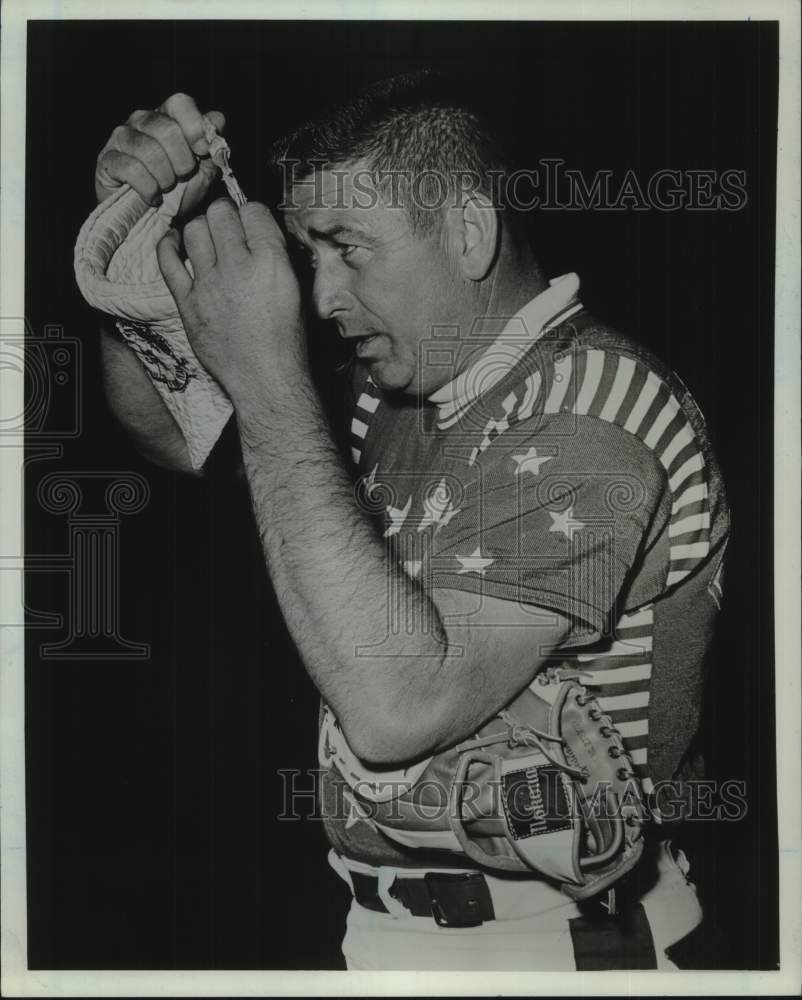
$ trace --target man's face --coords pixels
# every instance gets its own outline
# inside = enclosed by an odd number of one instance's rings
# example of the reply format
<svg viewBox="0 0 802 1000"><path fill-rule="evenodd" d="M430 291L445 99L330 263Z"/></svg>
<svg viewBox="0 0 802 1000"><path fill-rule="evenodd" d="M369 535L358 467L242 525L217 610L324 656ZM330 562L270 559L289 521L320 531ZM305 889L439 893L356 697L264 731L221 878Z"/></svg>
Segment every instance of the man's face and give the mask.
<svg viewBox="0 0 802 1000"><path fill-rule="evenodd" d="M288 231L309 252L314 270L313 300L320 318L334 320L341 336L353 342L357 358L380 388L427 395L448 381L454 373L445 366L426 365L426 349L421 350L421 342L431 340L433 326L460 327L471 310L466 284L446 254L439 226L432 235L418 236L412 232L405 210L386 206L366 179L368 173L357 164L334 175L325 171L317 177L317 190L309 183L300 183L293 190L293 206L285 212Z"/></svg>

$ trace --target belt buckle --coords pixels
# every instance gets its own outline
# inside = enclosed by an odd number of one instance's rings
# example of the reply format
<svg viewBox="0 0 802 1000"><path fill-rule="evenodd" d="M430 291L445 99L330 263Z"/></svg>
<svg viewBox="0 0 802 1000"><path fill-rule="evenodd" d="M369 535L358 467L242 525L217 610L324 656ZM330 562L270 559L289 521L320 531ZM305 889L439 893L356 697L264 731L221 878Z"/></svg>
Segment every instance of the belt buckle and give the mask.
<svg viewBox="0 0 802 1000"><path fill-rule="evenodd" d="M487 884L481 873L425 873L424 878L430 900L433 918L440 927L471 927L481 925L485 919L494 919L494 914Z"/></svg>

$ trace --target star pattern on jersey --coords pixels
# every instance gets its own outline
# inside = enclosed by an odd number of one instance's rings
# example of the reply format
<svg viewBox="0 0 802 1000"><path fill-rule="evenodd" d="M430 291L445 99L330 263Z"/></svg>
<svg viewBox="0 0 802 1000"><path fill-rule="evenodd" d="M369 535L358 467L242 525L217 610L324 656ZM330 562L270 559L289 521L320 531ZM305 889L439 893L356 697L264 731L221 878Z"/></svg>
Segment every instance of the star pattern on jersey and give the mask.
<svg viewBox="0 0 802 1000"><path fill-rule="evenodd" d="M574 532L582 530L586 524L573 517L573 506L569 506L566 510L559 512L549 512L553 522L549 529L549 532L559 532L564 534L567 538L571 539Z"/></svg>
<svg viewBox="0 0 802 1000"><path fill-rule="evenodd" d="M517 464L514 475L519 476L526 473L530 473L536 476L540 474L540 467L545 463L552 460L554 456L539 455L535 447L530 447L526 453L511 456Z"/></svg>
<svg viewBox="0 0 802 1000"><path fill-rule="evenodd" d="M622 549L615 572L631 565L632 578L649 580L665 562L669 573L664 586L669 589L710 556L711 532L715 530L715 480L704 460L702 434L685 414L688 408L667 382L623 345L586 350L555 329L555 349L538 354L538 369L521 382L533 355L487 393L464 422L460 405L446 421L443 407L436 417L439 431L455 427L453 451L428 438L416 439L417 419L393 425L394 416L373 391L356 412L364 432L375 418L380 430L366 444L363 433L354 432L363 501L377 517L379 532L389 529L388 550L394 565L419 586L425 565L431 584L449 573L474 577L463 584L479 591L507 586L520 570L530 587L561 594L572 602L578 577L593 590L599 583L591 573L597 563L596 525L609 519L608 498L591 477L609 474L609 453L596 436L609 433L615 440L617 462L672 498L667 547L641 558L642 525L638 510L619 511L616 542ZM593 684L615 724L625 727L622 739L646 791L650 739L648 723L651 679L663 654L659 642L652 648L654 626L651 605L630 608L615 624L614 635L584 648L582 655L566 650L583 684ZM381 821L370 798L352 790L356 802L346 804L338 772L339 822L344 841L382 840ZM541 418L568 411L576 415L573 438L556 446L540 434ZM424 499L444 479L452 494L426 509ZM720 571L709 586L711 597L720 597ZM409 477L393 482L394 493L382 482L392 476ZM574 481L578 468L589 489ZM416 534L424 514L427 531ZM590 519L582 523L577 507ZM568 313L582 307L567 303ZM365 824L372 818L377 832ZM533 417L531 424L513 429Z"/></svg>
<svg viewBox="0 0 802 1000"><path fill-rule="evenodd" d="M447 525L456 514L460 512L460 508L455 508L451 498L452 494L444 477L434 490L423 498L424 515L418 527L419 532L423 531L430 525L435 524L437 532Z"/></svg>
<svg viewBox="0 0 802 1000"><path fill-rule="evenodd" d="M471 555L467 556L456 556L457 560L462 564L462 568L457 570L458 574L476 573L478 575L484 575L485 571L495 560L491 558L484 558L481 554L480 547L477 547Z"/></svg>
<svg viewBox="0 0 802 1000"><path fill-rule="evenodd" d="M386 513L390 520L390 523L384 533L384 538L389 538L399 533L408 515L412 502L412 496L410 495L404 507L400 509L389 504L386 508Z"/></svg>
<svg viewBox="0 0 802 1000"><path fill-rule="evenodd" d="M349 808L349 813L345 821L345 829L348 830L358 822L365 822L372 830L376 830L375 823L369 814L361 804L356 799L350 789L346 788L343 791L343 797Z"/></svg>

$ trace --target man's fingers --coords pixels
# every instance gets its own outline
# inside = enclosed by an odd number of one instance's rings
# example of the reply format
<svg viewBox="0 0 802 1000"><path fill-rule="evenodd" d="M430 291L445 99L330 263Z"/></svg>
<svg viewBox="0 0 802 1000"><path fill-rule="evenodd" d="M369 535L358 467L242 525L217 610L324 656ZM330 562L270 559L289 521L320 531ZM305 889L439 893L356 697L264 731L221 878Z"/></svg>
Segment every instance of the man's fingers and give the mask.
<svg viewBox="0 0 802 1000"><path fill-rule="evenodd" d="M204 133L203 117L193 98L183 93L177 93L168 98L160 107L158 111L176 121L181 128L188 144L196 155L203 156L208 155L209 149ZM210 120L218 127L222 128L226 121L220 112L214 112L209 115Z"/></svg>
<svg viewBox="0 0 802 1000"><path fill-rule="evenodd" d="M129 154L115 149L106 149L98 159L96 174L96 185L108 194L121 185L127 183L147 202L152 205L158 203L161 198L161 188L159 182L140 160Z"/></svg>
<svg viewBox="0 0 802 1000"><path fill-rule="evenodd" d="M135 129L146 134L158 142L165 152L177 177L188 177L196 171L197 160L188 143L178 122L168 116L152 111L137 111L128 118L128 124Z"/></svg>
<svg viewBox="0 0 802 1000"><path fill-rule="evenodd" d="M112 134L109 146L140 161L157 180L162 191L167 191L176 184L176 175L166 151L157 140L129 125L117 127Z"/></svg>
<svg viewBox="0 0 802 1000"><path fill-rule="evenodd" d="M264 204L254 201L249 201L239 209L239 215L249 250L254 252L265 249L286 247L286 242L283 234L272 214Z"/></svg>
<svg viewBox="0 0 802 1000"><path fill-rule="evenodd" d="M171 228L157 245L157 259L163 277L175 301L179 305L185 299L192 287L192 280L179 254L180 238L177 232Z"/></svg>
<svg viewBox="0 0 802 1000"><path fill-rule="evenodd" d="M209 159L209 145L205 133L204 117L191 96L178 92L170 97L156 110L139 110L132 113L126 123L116 128L98 156L95 173L95 191L98 201L104 200L123 184L128 183L148 202L155 205L161 192L171 190L178 179L193 178L181 206L182 212L189 212L204 194L218 169ZM220 134L225 129L225 116L217 110L207 112L207 117Z"/></svg>
<svg viewBox="0 0 802 1000"><path fill-rule="evenodd" d="M206 215L218 260L236 263L242 260L248 256L248 247L239 214L236 207L229 198L215 200L208 208Z"/></svg>
<svg viewBox="0 0 802 1000"><path fill-rule="evenodd" d="M195 275L201 277L210 271L215 265L217 261L217 255L207 221L204 216L198 216L187 223L183 230L184 245Z"/></svg>

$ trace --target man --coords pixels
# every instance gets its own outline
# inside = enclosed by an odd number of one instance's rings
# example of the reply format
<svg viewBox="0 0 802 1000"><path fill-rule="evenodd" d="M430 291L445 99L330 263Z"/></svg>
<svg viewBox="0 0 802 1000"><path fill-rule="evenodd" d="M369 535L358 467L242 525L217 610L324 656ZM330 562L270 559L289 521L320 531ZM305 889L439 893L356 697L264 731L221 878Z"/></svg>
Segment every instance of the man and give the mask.
<svg viewBox="0 0 802 1000"><path fill-rule="evenodd" d="M509 165L477 115L427 74L380 83L321 122L305 126L277 146L276 162L289 182L282 207L287 234L310 258L312 307L353 347L349 469L309 374L303 292L280 227L264 205L215 201L204 215L191 216L212 180L200 112L187 95L174 95L156 112L135 112L100 154L95 182L101 199L124 181L153 203L181 177L192 176L180 209L190 221L159 244L158 260L196 354L233 402L242 458L269 573L303 662L321 694L322 803L334 866L355 894L343 948L349 968L540 969L675 968L665 951L697 926L702 915L683 855L672 848L657 803L638 863L606 893L573 899L535 865L514 875L482 862L471 834L455 845L449 825L417 823L401 802L438 763L473 743L485 747L488 720L503 719L557 664L577 671L604 713L602 731L648 798L664 780L694 773L689 747L699 721L702 665L718 603L728 520L721 481L698 409L681 382L639 346L595 321L581 306L577 276L546 280L502 183ZM104 334L104 367L110 404L152 460L188 469L184 441L130 351ZM396 820L374 811L367 791L395 783Z"/></svg>

